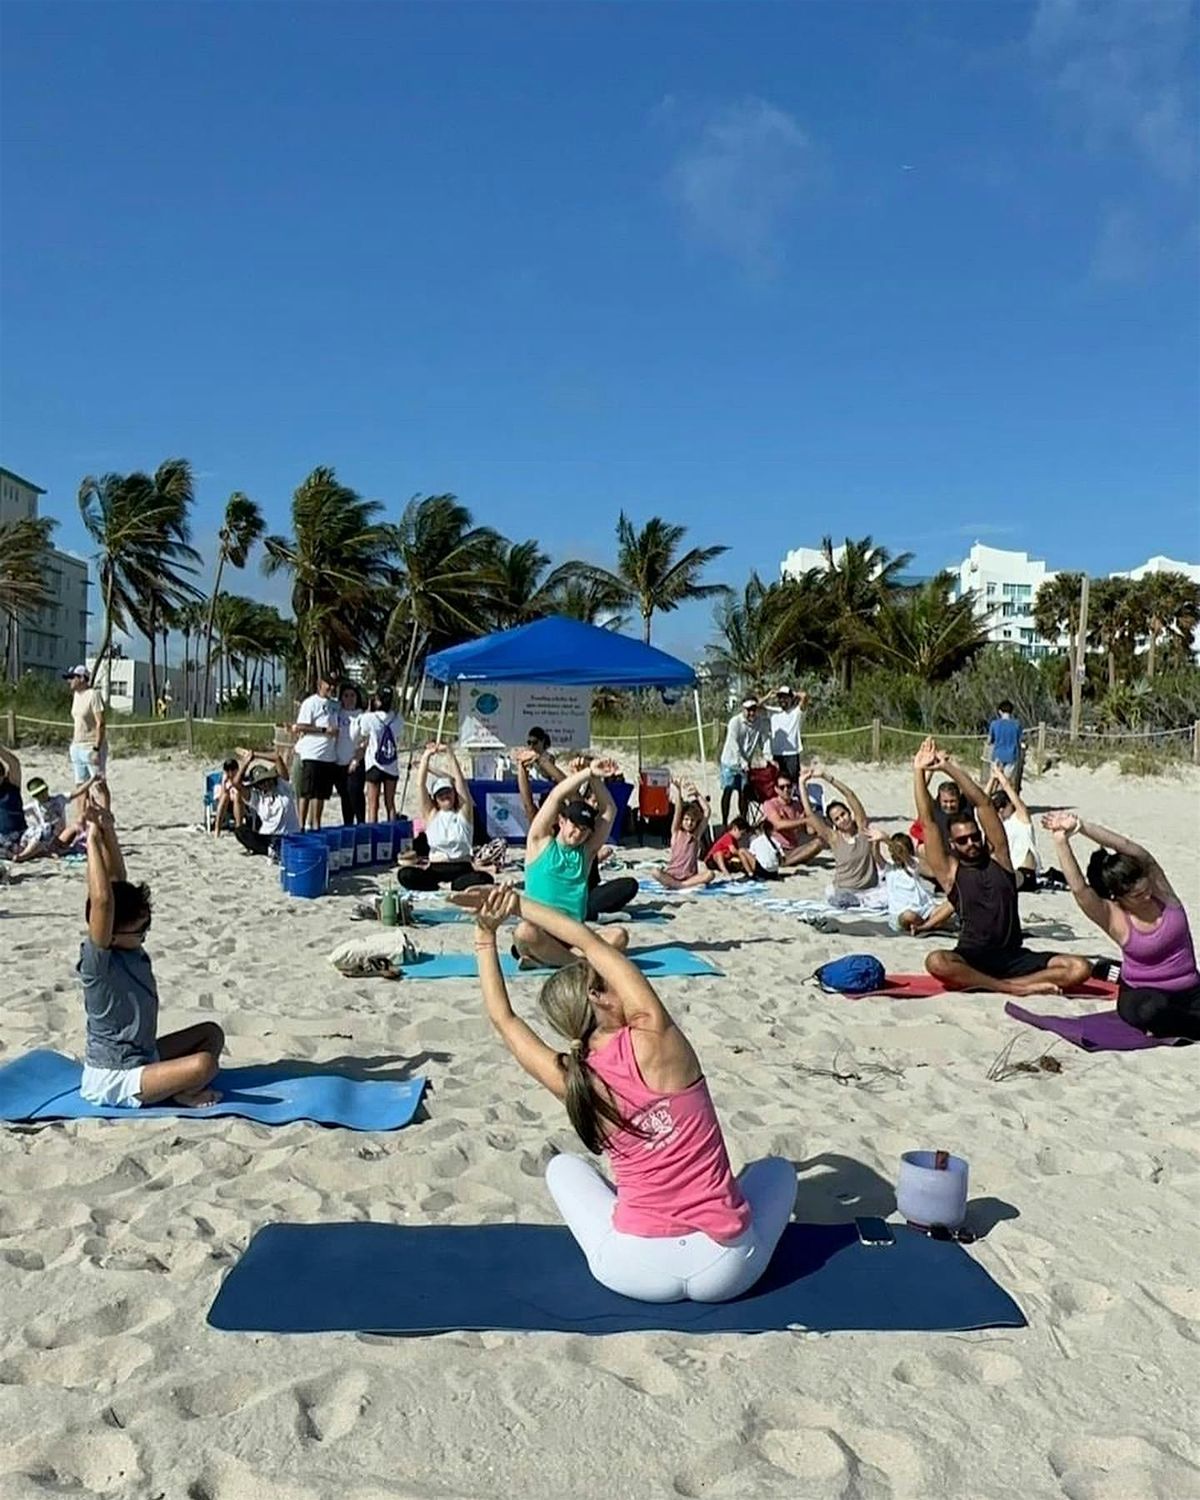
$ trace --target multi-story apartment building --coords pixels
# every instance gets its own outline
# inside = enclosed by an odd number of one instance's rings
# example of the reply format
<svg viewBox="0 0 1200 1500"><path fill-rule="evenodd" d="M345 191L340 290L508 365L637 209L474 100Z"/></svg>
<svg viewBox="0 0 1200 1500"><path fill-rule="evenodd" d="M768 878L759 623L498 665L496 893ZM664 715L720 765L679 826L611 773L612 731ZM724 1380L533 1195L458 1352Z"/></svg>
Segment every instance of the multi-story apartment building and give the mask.
<svg viewBox="0 0 1200 1500"><path fill-rule="evenodd" d="M53 548L49 555L46 579L51 601L22 623L17 635L16 668L18 674L30 671L58 677L85 659L88 626L88 566L85 560ZM0 523L36 518L39 513L39 498L45 491L12 471L0 467Z"/></svg>
<svg viewBox="0 0 1200 1500"><path fill-rule="evenodd" d="M974 591L976 614L988 620L988 633L991 640L1024 656L1037 658L1059 649L1061 642L1048 642L1036 632L1033 620L1033 607L1039 588L1057 575L1048 569L1044 560L1032 558L1027 553L994 548L976 542L957 568L959 593Z"/></svg>

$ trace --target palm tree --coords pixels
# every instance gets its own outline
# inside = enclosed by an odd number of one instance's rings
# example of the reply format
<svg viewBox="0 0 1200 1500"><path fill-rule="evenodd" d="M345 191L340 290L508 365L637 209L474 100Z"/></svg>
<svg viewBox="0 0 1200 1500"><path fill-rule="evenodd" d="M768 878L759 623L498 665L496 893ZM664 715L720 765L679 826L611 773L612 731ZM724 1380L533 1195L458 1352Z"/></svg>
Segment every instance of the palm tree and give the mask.
<svg viewBox="0 0 1200 1500"><path fill-rule="evenodd" d="M624 589L603 569L573 558L551 569L549 557L533 538L517 544L498 537L490 563L494 578L490 586L492 596L489 613L495 628L509 628L552 614L564 613L564 600L575 604L588 599L594 613L604 612L604 600L617 609L624 600Z"/></svg>
<svg viewBox="0 0 1200 1500"><path fill-rule="evenodd" d="M652 616L657 612L671 612L685 602L724 595L732 592L726 584L702 584L699 580L704 568L728 550L724 545L691 549L678 555L687 529L653 516L639 532L622 510L617 523L618 557L616 573L630 601L636 604L643 622L643 640L650 644Z"/></svg>
<svg viewBox="0 0 1200 1500"><path fill-rule="evenodd" d="M1078 572L1062 572L1042 584L1033 602L1033 618L1036 632L1047 641L1055 645L1065 633L1074 649L1079 623L1080 596L1083 574Z"/></svg>
<svg viewBox="0 0 1200 1500"><path fill-rule="evenodd" d="M1146 676L1150 681L1154 678L1160 645L1165 645L1168 650L1190 652L1197 624L1200 619L1200 587L1183 574L1177 572L1149 573L1134 584L1130 598L1132 612L1138 623L1138 633L1145 635L1148 645L1146 657Z"/></svg>
<svg viewBox="0 0 1200 1500"><path fill-rule="evenodd" d="M317 467L294 492L292 507L293 538L275 534L264 539L263 569L269 576L284 571L292 577L292 607L306 691L312 690L321 674L337 675L345 656L362 650L365 633L382 607L386 588L394 582L394 530L379 520L381 503L362 499L355 491L339 483L332 467Z"/></svg>
<svg viewBox="0 0 1200 1500"><path fill-rule="evenodd" d="M628 602L628 595L620 581L601 569L588 567L562 581L554 592L553 613L617 632L623 632L629 620L624 608Z"/></svg>
<svg viewBox="0 0 1200 1500"><path fill-rule="evenodd" d="M782 585L765 585L757 572L752 572L740 598L730 595L719 600L715 612L715 620L721 639L707 648L712 668L720 677L739 680L742 685L762 684L782 670L789 660L787 625L789 611L781 602Z"/></svg>
<svg viewBox="0 0 1200 1500"><path fill-rule="evenodd" d="M879 609L893 598L901 587L900 576L912 563L912 554L906 552L893 557L886 548L875 544L870 536L856 540L846 537L840 551L835 549L831 536L825 536L822 542L824 564L812 581L819 584L824 597L825 623L833 640L829 658L838 672L842 689L848 691L851 686L855 659L869 652L872 623Z"/></svg>
<svg viewBox="0 0 1200 1500"><path fill-rule="evenodd" d="M1115 692L1117 684L1117 651L1123 647L1132 648L1135 633L1134 606L1134 586L1127 578L1112 577L1093 580L1089 594L1088 643L1104 651L1106 656L1109 693Z"/></svg>
<svg viewBox="0 0 1200 1500"><path fill-rule="evenodd" d="M201 713L208 711L213 631L217 596L220 592L222 575L226 564L240 570L245 567L251 549L264 535L265 523L259 506L239 490L230 495L225 508L223 522L218 534L217 566L209 603L206 627L205 662Z"/></svg>
<svg viewBox="0 0 1200 1500"><path fill-rule="evenodd" d="M82 521L97 547L96 566L104 608L104 627L93 676L97 678L110 651L114 627L127 629L131 621L146 632L151 644L152 675L155 669L156 619L163 606L184 603L196 593L184 575L191 573L198 558L190 543L189 511L193 491L190 467L185 459L169 459L151 476L141 472L84 477L78 495Z"/></svg>
<svg viewBox="0 0 1200 1500"><path fill-rule="evenodd" d="M176 611L173 626L183 637L183 664L184 698L183 710L185 714L195 710L196 693L193 677L198 668L198 657L193 659L191 648L193 638L198 644L204 632L208 609L203 600L196 599L189 601Z"/></svg>
<svg viewBox="0 0 1200 1500"><path fill-rule="evenodd" d="M50 537L57 523L50 517L22 518L0 524L0 613L5 619L5 668L10 681L16 681L20 674L20 623L34 616L38 610L54 604L46 582Z"/></svg>
<svg viewBox="0 0 1200 1500"><path fill-rule="evenodd" d="M492 528L476 526L469 510L449 494L413 498L405 508L399 524L389 530L398 568L398 597L387 623L383 645L387 651L407 637L400 692L400 703L406 702L418 655L439 639L477 635L487 628L486 603L505 588L498 555L506 557L504 540ZM525 544L513 566L529 576L546 563L535 544Z"/></svg>
<svg viewBox="0 0 1200 1500"><path fill-rule="evenodd" d="M954 598L954 575L944 571L918 588L906 589L881 605L869 627L871 655L902 672L917 674L929 683L943 682L971 661L988 645L988 618L975 615L975 595L970 592Z"/></svg>

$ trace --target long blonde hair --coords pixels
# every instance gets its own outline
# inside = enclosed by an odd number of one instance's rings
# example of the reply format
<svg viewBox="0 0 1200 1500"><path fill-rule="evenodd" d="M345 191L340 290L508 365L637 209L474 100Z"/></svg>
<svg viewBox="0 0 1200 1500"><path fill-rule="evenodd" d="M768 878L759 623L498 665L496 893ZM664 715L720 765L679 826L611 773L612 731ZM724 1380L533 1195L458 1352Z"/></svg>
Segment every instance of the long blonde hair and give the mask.
<svg viewBox="0 0 1200 1500"><path fill-rule="evenodd" d="M565 1105L569 1119L579 1138L589 1152L598 1155L603 1151L606 1137L605 1124L642 1134L593 1084L587 1058L589 1041L597 1026L590 993L604 987L604 982L590 965L581 961L559 969L543 984L539 997L540 1008L554 1030L569 1042L568 1051L559 1054L565 1070Z"/></svg>

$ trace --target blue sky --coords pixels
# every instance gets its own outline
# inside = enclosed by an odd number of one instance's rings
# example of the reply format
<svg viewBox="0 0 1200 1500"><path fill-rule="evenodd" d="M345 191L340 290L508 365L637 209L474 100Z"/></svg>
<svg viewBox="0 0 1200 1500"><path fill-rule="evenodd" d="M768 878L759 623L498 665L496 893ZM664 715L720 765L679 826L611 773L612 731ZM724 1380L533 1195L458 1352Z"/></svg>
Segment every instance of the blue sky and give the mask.
<svg viewBox="0 0 1200 1500"><path fill-rule="evenodd" d="M536 536L556 555L610 559L617 510L686 522L695 543L731 545L715 576L739 585L753 566L772 576L788 547L867 532L932 571L978 540L1037 551L1055 565L1110 571L1155 554L1200 557L1196 8L1168 0L1044 0L1040 3L376 4L9 2L3 10L1 462L46 487L60 545L87 550L73 499L82 475L188 456L199 475L198 544L207 553L227 493L244 489L284 531L291 489L319 462L396 514L411 494L450 491L513 538ZM655 636L667 649L695 652L709 635L707 605L662 619ZM279 600L254 569L230 585Z"/></svg>

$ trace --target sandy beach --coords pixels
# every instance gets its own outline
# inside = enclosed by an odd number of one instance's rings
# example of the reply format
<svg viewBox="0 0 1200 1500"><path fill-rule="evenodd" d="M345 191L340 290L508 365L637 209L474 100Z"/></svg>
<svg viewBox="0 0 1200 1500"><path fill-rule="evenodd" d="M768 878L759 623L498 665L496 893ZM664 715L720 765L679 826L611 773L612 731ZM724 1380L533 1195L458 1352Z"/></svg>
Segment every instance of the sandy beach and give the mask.
<svg viewBox="0 0 1200 1500"><path fill-rule="evenodd" d="M584 1500L602 1496L1022 1500L1189 1500L1200 1495L1200 1113L1196 1085L1200 1047L1092 1056L1058 1043L1062 1071L987 1082L988 1067L1015 1034L1017 1057L1036 1058L1052 1039L1006 1019L998 996L849 1001L821 994L808 977L829 956L873 949L895 970L919 970L927 946L912 938L821 933L743 901L671 899L668 924L632 942L672 939L715 957L725 980L664 980L661 993L699 1050L736 1164L778 1152L799 1164L798 1219L829 1222L892 1212L899 1154L910 1147L946 1146L970 1159L976 1257L1024 1308L1028 1329L956 1335L586 1336L471 1334L405 1339L325 1335L283 1338L215 1333L203 1319L222 1278L260 1226L278 1221L555 1222L541 1176L549 1148L578 1149L559 1105L516 1070L488 1029L472 982L346 981L326 961L330 949L354 933L349 892L306 903L283 896L273 867L199 831L201 766L179 756L114 762L113 800L132 878L149 880L156 904L150 937L165 1030L211 1017L227 1030L231 1065L299 1058L430 1080L424 1116L400 1133L364 1134L303 1124L272 1129L239 1120L94 1122L4 1128L0 1138L0 1500L56 1495L141 1500ZM0 1061L45 1046L81 1056L83 1011L72 971L82 930L84 872L43 862L0 889L6 970ZM1200 919L1197 775L1136 779L1065 768L1027 782L1031 807L1070 806L1147 842ZM1022 898L1032 945L1098 955L1110 950L1063 893ZM838 768L885 827L908 827L912 795L904 768ZM66 756L29 750L24 772L63 782ZM421 933L427 949L469 949L469 925ZM829 876L821 869L787 882L785 895L817 895ZM514 998L532 1016L536 984L522 983ZM835 1065L850 1081L801 1073Z"/></svg>

